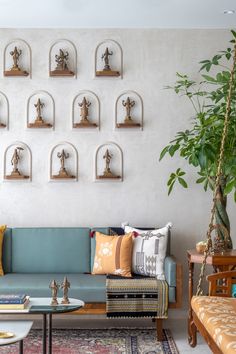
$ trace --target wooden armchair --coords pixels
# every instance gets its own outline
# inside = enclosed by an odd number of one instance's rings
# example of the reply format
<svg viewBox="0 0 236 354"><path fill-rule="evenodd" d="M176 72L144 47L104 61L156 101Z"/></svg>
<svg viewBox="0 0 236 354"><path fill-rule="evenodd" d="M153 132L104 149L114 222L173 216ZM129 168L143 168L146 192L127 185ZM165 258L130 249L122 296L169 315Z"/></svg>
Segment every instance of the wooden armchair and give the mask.
<svg viewBox="0 0 236 354"><path fill-rule="evenodd" d="M191 304L193 312L193 322L194 320L195 331L199 331L206 341L208 345L214 354L221 354L223 353L232 354L236 352L236 298L232 298L232 285L236 283L236 271L226 271L217 273L207 276L207 280L209 281L209 296L194 296L192 299Z"/></svg>
<svg viewBox="0 0 236 354"><path fill-rule="evenodd" d="M232 297L232 285L236 283L236 270L233 271L229 271L221 272L213 274L207 276L207 280L209 281L209 296L231 297Z"/></svg>

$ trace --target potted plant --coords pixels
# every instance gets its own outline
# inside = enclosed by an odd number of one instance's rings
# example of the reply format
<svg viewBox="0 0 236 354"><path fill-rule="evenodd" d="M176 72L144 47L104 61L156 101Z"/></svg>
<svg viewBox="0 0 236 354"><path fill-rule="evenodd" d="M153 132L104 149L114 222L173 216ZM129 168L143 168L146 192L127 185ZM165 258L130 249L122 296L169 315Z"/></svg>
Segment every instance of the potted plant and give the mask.
<svg viewBox="0 0 236 354"><path fill-rule="evenodd" d="M229 42L231 43L226 49L214 55L212 59L207 59L200 62L200 81L198 82L191 79L188 75L177 73L177 80L173 86L168 86L169 89L173 89L176 94L184 97L189 101L193 108L194 115L189 124L189 126L186 130L177 132L175 138L161 151L160 160L167 154L172 157L178 152L180 157L186 160L188 164L196 168L197 176L196 183L202 183L205 191L209 189L214 190L219 156L226 111L226 106L230 83L231 63L234 52L234 48L236 41L236 32L232 30L233 39ZM227 211L227 195L232 192L236 203L236 77L233 81L232 93L230 104L230 116L222 164L222 171L220 179L220 185L217 191L215 217L216 224L223 225L222 228L217 229L217 236L223 241L226 236L224 230L226 229L228 233L227 248L232 249L232 241L230 235L230 223ZM184 177L186 173L179 167L176 171L171 173L167 183L169 196L176 182L180 183L186 189L188 186ZM213 70L214 74L210 74Z"/></svg>

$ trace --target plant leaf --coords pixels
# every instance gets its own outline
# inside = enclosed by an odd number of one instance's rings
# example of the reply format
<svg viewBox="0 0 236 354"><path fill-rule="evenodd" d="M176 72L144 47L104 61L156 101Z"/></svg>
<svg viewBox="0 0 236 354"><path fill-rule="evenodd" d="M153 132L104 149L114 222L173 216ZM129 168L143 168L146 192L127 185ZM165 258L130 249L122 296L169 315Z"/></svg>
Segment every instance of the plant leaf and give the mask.
<svg viewBox="0 0 236 354"><path fill-rule="evenodd" d="M167 145L161 152L159 159L160 162L162 159L168 151L169 149L169 145Z"/></svg>
<svg viewBox="0 0 236 354"><path fill-rule="evenodd" d="M186 182L183 178L179 177L178 178L178 182L185 188L189 187L188 186Z"/></svg>

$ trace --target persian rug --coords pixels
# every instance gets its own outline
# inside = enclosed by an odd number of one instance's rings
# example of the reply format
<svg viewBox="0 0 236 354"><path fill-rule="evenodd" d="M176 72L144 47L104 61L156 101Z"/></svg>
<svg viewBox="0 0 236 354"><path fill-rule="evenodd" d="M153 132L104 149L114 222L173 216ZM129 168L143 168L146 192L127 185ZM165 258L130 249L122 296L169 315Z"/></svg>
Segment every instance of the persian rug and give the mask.
<svg viewBox="0 0 236 354"><path fill-rule="evenodd" d="M109 329L65 329L57 329L53 330L52 345L53 354L177 354L179 353L169 330L163 330L164 338L164 342L158 342L156 339L156 329L152 328L147 328L143 329L137 328L119 328L115 329L111 328ZM37 329L35 330L31 330L24 342L24 354L38 354L42 353L42 331ZM19 354L19 343L0 348L0 354Z"/></svg>
<svg viewBox="0 0 236 354"><path fill-rule="evenodd" d="M140 317L163 318L167 318L168 306L168 285L166 281L150 277L146 277L139 275L135 275L131 278L109 275L106 279L106 307L107 317L112 318Z"/></svg>

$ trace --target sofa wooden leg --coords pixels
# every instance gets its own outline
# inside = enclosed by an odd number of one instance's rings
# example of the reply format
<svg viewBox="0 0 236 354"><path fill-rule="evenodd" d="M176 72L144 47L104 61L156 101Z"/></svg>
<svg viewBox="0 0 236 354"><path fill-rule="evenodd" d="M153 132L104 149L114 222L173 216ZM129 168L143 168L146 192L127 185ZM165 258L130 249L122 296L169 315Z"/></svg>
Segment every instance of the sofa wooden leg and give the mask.
<svg viewBox="0 0 236 354"><path fill-rule="evenodd" d="M157 335L157 339L158 341L162 341L164 340L163 336L162 325L162 319L156 319L156 323Z"/></svg>

